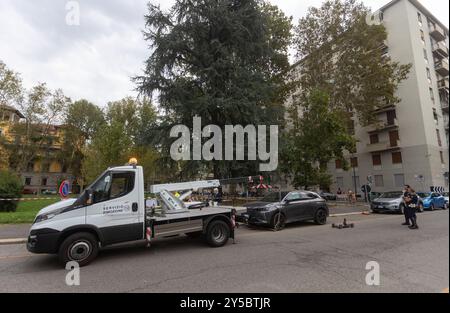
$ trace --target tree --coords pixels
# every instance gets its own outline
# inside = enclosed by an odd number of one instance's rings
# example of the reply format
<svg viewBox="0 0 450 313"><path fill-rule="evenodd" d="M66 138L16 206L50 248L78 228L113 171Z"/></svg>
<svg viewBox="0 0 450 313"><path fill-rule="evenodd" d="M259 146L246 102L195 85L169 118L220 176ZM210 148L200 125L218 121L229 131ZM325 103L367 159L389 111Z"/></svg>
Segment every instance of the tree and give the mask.
<svg viewBox="0 0 450 313"><path fill-rule="evenodd" d="M53 133L54 125L60 123L62 119L62 113L69 104L71 100L63 94L62 90L59 89L52 92L46 87L45 83L41 83L31 89L19 104L20 111L24 114L25 118L24 122L14 124L11 129L11 133L15 136L15 140L14 144L8 145L10 152L10 166L17 172L24 172L27 168L29 163L43 154L51 154L52 147L59 138Z"/></svg>
<svg viewBox="0 0 450 313"><path fill-rule="evenodd" d="M366 125L374 121L373 110L399 101L395 94L399 83L406 78L410 68L410 64L404 65L391 61L389 57L382 55L381 46L388 36L383 25L368 25L365 18L371 10L355 0L328 0L319 8L310 8L306 16L300 19L299 23L295 30L294 43L299 61L296 67L301 74L300 78L295 78L301 91L295 102L296 105L302 105L311 90L318 88L330 94L330 106L336 110L355 113L362 125Z"/></svg>
<svg viewBox="0 0 450 313"><path fill-rule="evenodd" d="M105 123L100 126L99 130L94 133L89 143L83 151L84 157L82 164L82 175L87 182L91 182L103 171L108 167L112 166L123 165L128 161L130 157L137 157L140 165L146 166L146 178L149 179L150 174L155 172L151 170L153 163L157 158L157 153L151 146L143 145L140 141L140 133L153 123L156 118L156 111L150 102L145 98L136 100L128 97L118 101L109 103L105 115Z"/></svg>
<svg viewBox="0 0 450 313"><path fill-rule="evenodd" d="M15 103L20 102L23 92L22 82L19 73L15 72L12 70L7 68L6 64L0 60L0 103L8 104L12 106Z"/></svg>
<svg viewBox="0 0 450 313"><path fill-rule="evenodd" d="M4 142L0 141L0 170L7 170L9 167L9 154L7 150L3 145L3 143Z"/></svg>
<svg viewBox="0 0 450 313"><path fill-rule="evenodd" d="M105 118L101 109L89 101L82 99L69 104L64 112L64 131L62 148L60 152L60 158L63 163L63 168L70 169L71 174L75 176L79 184L83 186L83 182L81 170L82 163L84 156L83 151L88 143L105 123Z"/></svg>
<svg viewBox="0 0 450 313"><path fill-rule="evenodd" d="M330 98L325 92L318 90L314 90L306 100L302 114L298 114L298 111L290 112L292 116L297 116L292 121L291 127L286 132L283 137L284 142L282 154L282 170L290 176L294 185L306 188L310 186L319 185L322 189L327 189L331 183L331 176L327 174L327 163L332 159L341 159L345 162L343 155L343 150L353 151L355 146L355 141L347 130L345 119L340 116L340 111L334 110L330 105Z"/></svg>
<svg viewBox="0 0 450 313"><path fill-rule="evenodd" d="M193 118L196 114L201 117L203 125L214 124L224 129L224 125L273 124L280 124L283 114L283 103L287 92L286 73L289 67L287 52L291 37L291 19L286 17L279 9L260 0L235 1L231 0L213 1L191 0L177 0L168 13L162 12L159 7L149 3L146 18L145 38L150 44L152 51L146 62L144 75L134 78L140 91L149 96L156 95L163 114L158 127L148 134L146 138L154 138L161 147L162 155L169 155L169 148L174 139L169 137L168 133L173 125L182 124L192 129ZM243 175L257 167L254 162L221 162L215 160L207 163L197 161L176 163L174 167L181 166L181 171L188 175L196 174L206 166L217 177L232 175L233 170Z"/></svg>
<svg viewBox="0 0 450 313"><path fill-rule="evenodd" d="M20 178L13 173L7 170L0 170L0 199L21 198L22 187L23 188ZM7 212L11 211L15 211L17 206L17 201L6 200L2 200L0 203L0 212L6 211Z"/></svg>

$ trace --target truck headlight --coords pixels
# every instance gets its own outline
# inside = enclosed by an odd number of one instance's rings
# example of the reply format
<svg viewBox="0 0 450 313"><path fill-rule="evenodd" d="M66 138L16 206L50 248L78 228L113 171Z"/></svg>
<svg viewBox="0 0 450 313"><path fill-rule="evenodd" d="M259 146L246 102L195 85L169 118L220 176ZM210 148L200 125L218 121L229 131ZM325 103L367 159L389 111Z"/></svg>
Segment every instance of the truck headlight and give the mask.
<svg viewBox="0 0 450 313"><path fill-rule="evenodd" d="M37 223L48 220L54 217L62 212L64 208L57 210L36 216L34 223Z"/></svg>

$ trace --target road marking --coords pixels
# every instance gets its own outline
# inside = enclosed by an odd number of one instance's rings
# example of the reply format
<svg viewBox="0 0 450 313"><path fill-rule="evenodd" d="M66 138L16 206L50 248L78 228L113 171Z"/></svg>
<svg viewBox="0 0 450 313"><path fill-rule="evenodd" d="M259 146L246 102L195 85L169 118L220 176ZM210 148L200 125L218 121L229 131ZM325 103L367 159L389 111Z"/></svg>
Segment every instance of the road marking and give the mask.
<svg viewBox="0 0 450 313"><path fill-rule="evenodd" d="M32 257L39 256L37 255L30 254L26 255L20 255L4 256L0 257L0 260L9 259L19 258Z"/></svg>
<svg viewBox="0 0 450 313"><path fill-rule="evenodd" d="M0 239L0 245L17 244L22 244L27 242L27 238L9 238L7 239Z"/></svg>
<svg viewBox="0 0 450 313"><path fill-rule="evenodd" d="M328 216L333 217L343 216L354 215L360 215L364 213L362 212L350 212L348 213L343 213L335 214L331 214Z"/></svg>

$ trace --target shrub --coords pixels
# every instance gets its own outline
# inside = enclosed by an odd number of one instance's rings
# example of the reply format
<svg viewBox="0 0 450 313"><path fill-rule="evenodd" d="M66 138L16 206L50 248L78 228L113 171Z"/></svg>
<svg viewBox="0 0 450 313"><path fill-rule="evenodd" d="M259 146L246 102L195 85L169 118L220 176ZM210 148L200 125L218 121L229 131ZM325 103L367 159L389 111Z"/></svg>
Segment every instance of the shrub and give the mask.
<svg viewBox="0 0 450 313"><path fill-rule="evenodd" d="M0 170L0 208L0 212L5 212L15 211L17 206L17 201L7 201L1 200L2 199L16 198L20 198L23 186L20 179L16 175L9 171L5 170Z"/></svg>

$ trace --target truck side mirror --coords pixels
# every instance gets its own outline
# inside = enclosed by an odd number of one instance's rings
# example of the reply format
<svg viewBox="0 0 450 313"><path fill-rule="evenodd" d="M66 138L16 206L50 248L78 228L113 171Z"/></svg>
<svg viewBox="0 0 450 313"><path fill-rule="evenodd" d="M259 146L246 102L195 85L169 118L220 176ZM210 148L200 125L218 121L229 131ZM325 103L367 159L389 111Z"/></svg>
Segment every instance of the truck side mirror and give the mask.
<svg viewBox="0 0 450 313"><path fill-rule="evenodd" d="M90 190L85 191L87 192L87 198L86 203L87 205L91 205L93 202L93 192Z"/></svg>

